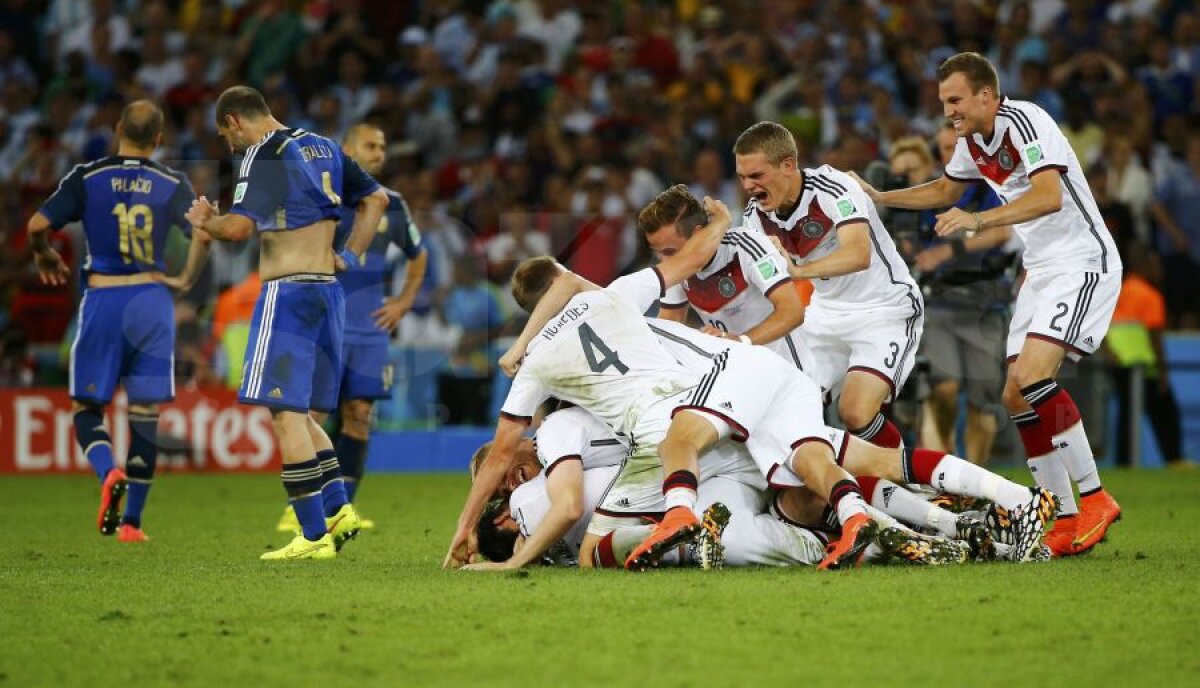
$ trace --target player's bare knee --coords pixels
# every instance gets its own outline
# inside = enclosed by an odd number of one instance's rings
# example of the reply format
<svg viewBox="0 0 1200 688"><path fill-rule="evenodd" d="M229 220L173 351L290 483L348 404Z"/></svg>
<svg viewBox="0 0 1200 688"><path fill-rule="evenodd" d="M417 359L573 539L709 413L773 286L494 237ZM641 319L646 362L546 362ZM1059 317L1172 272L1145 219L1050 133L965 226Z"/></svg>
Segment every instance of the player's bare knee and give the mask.
<svg viewBox="0 0 1200 688"><path fill-rule="evenodd" d="M864 428L874 420L880 409L879 404L868 398L857 396L849 397L844 393L839 400L838 413L847 428Z"/></svg>
<svg viewBox="0 0 1200 688"><path fill-rule="evenodd" d="M957 404L960 391L960 386L957 380L945 380L935 385L931 391L929 401L940 410L945 410L958 405Z"/></svg>

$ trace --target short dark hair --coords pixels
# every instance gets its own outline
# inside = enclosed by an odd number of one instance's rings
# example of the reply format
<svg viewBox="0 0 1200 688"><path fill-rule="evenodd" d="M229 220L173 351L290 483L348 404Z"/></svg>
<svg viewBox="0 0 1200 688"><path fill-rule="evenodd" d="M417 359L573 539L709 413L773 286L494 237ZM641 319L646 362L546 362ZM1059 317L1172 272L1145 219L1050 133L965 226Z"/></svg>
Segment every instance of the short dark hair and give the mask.
<svg viewBox="0 0 1200 688"><path fill-rule="evenodd" d="M541 256L527 259L518 265L511 278L511 292L518 305L526 312L531 312L560 273L559 266L553 257Z"/></svg>
<svg viewBox="0 0 1200 688"><path fill-rule="evenodd" d="M258 90L248 86L236 86L226 89L218 98L215 110L217 126L224 126L226 117L232 113L242 117L256 118L270 115L270 110L262 94Z"/></svg>
<svg viewBox="0 0 1200 688"><path fill-rule="evenodd" d="M122 138L141 148L149 148L155 146L164 126L164 116L162 110L150 100L137 100L128 104L122 111L119 122Z"/></svg>
<svg viewBox="0 0 1200 688"><path fill-rule="evenodd" d="M514 531L503 529L496 525L495 521L508 507L508 501L504 498L495 498L488 503L477 521L476 530L479 552L489 560L493 562L504 562L511 558L513 554L518 533Z"/></svg>
<svg viewBox="0 0 1200 688"><path fill-rule="evenodd" d="M653 234L666 225L673 224L683 237L690 237L696 225L705 225L708 220L700 201L693 196L687 186L677 183L656 196L637 216L637 229L643 235Z"/></svg>
<svg viewBox="0 0 1200 688"><path fill-rule="evenodd" d="M990 87L996 97L1000 97L998 76L995 68L986 57L975 52L963 52L950 57L941 64L936 72L939 83L944 81L956 73L962 73L967 80L973 93L978 93L983 87Z"/></svg>

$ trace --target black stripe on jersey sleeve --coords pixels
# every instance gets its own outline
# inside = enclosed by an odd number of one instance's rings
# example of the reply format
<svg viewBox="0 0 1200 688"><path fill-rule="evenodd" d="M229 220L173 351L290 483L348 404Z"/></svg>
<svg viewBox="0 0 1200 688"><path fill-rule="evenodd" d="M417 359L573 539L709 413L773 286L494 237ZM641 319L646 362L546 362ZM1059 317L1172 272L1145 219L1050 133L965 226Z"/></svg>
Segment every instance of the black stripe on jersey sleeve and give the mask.
<svg viewBox="0 0 1200 688"><path fill-rule="evenodd" d="M848 192L847 188L842 184L827 177L813 175L813 185L822 184L837 191L832 195L843 195Z"/></svg>
<svg viewBox="0 0 1200 688"><path fill-rule="evenodd" d="M1045 164L1034 169L1028 172L1027 176L1031 178L1037 174L1049 170L1057 170L1064 175L1067 173L1068 169L1065 165L1055 164Z"/></svg>
<svg viewBox="0 0 1200 688"><path fill-rule="evenodd" d="M1027 144L1030 140L1022 124L1013 116L1003 111L997 113L997 118L1002 118L1009 122L1011 126L1010 128L1016 132L1022 145Z"/></svg>
<svg viewBox="0 0 1200 688"><path fill-rule="evenodd" d="M1013 107L1001 105L997 115L1004 116L1012 122L1013 122L1026 143L1030 142L1036 139L1036 132L1027 114Z"/></svg>
<svg viewBox="0 0 1200 688"><path fill-rule="evenodd" d="M812 175L812 179L823 181L830 186L834 187L834 189L838 189L840 193L847 193L846 185L841 183L831 177L823 177L819 174Z"/></svg>
<svg viewBox="0 0 1200 688"><path fill-rule="evenodd" d="M555 468L567 461L578 461L582 464L582 457L576 453L571 455L565 455L557 458L548 464L544 470L545 475L548 478Z"/></svg>
<svg viewBox="0 0 1200 688"><path fill-rule="evenodd" d="M722 243L744 251L755 261L759 260L765 256L764 250L747 237L739 233L729 233L722 239Z"/></svg>
<svg viewBox="0 0 1200 688"><path fill-rule="evenodd" d="M650 324L650 329L657 335L675 342L686 347L701 357L712 359L715 354L709 352L689 341Z"/></svg>
<svg viewBox="0 0 1200 688"><path fill-rule="evenodd" d="M828 180L813 177L812 180L812 187L817 190L821 191L836 198L844 194L844 191L841 192L837 191L837 187L827 184Z"/></svg>

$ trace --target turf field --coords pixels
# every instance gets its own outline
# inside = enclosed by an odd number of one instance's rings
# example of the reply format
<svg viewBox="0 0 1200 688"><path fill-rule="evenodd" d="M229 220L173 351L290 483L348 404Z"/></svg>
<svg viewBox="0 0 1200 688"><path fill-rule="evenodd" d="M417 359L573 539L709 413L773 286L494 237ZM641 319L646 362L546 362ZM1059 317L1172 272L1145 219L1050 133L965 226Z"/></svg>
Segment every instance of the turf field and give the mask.
<svg viewBox="0 0 1200 688"><path fill-rule="evenodd" d="M267 565L256 554L285 540L273 531L283 493L276 478L163 475L151 497L145 528L154 540L143 546L123 545L94 533L94 478L2 478L0 484L5 526L0 533L0 686L200 686L639 685L668 686L824 684L1059 685L1195 685L1200 669L1195 637L1200 610L1200 473L1107 473L1105 479L1126 510L1109 542L1092 556L1040 565L995 564L945 569L877 568L829 574L806 570L661 571L644 575L544 569L511 574L443 572L439 567L464 490L465 478L457 475L374 475L360 494L361 509L381 525L348 546L336 561Z"/></svg>

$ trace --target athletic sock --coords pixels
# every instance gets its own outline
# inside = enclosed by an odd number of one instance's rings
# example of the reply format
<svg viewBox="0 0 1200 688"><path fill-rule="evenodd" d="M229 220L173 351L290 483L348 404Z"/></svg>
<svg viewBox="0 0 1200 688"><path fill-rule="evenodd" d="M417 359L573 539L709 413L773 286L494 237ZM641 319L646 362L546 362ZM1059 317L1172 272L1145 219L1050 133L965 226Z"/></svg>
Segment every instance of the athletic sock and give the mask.
<svg viewBox="0 0 1200 688"><path fill-rule="evenodd" d="M73 418L77 441L87 459L101 481L105 479L106 475L115 467L111 439L109 434L105 428L103 415L100 409L93 407L87 407L75 413Z"/></svg>
<svg viewBox="0 0 1200 688"><path fill-rule="evenodd" d="M330 449L317 452L317 458L321 475L321 491L325 517L331 517L350 501L342 479L338 460L334 451Z"/></svg>
<svg viewBox="0 0 1200 688"><path fill-rule="evenodd" d="M1011 510L1029 501L1030 493L1028 489L987 470L954 456L932 450L918 448L903 450L903 470L905 474L905 481L931 485L936 488L952 494L987 499Z"/></svg>
<svg viewBox="0 0 1200 688"><path fill-rule="evenodd" d="M854 515L867 513L867 507L858 484L851 479L837 481L831 490L828 501L837 514L839 523L843 525Z"/></svg>
<svg viewBox="0 0 1200 688"><path fill-rule="evenodd" d="M155 471L158 447L157 442L158 414L137 414L131 412L129 416L130 445L125 467L128 481L128 489L122 523L140 528L142 514L152 483Z"/></svg>
<svg viewBox="0 0 1200 688"><path fill-rule="evenodd" d="M857 480L869 505L910 526L930 528L947 537L957 537L956 515L919 497L903 487L887 480L873 477L859 476Z"/></svg>
<svg viewBox="0 0 1200 688"><path fill-rule="evenodd" d="M284 487L301 526L304 537L312 542L319 539L326 534L325 517L322 501L322 480L321 461L315 458L292 464L285 464L281 475Z"/></svg>
<svg viewBox="0 0 1200 688"><path fill-rule="evenodd" d="M694 512L697 499L698 477L689 470L680 470L674 472L663 481L663 490L665 501L665 511L677 507L684 507Z"/></svg>
<svg viewBox="0 0 1200 688"><path fill-rule="evenodd" d="M342 432L338 436L335 442L335 450L348 499L350 503L354 501L359 484L365 472L367 441L351 437Z"/></svg>
<svg viewBox="0 0 1200 688"><path fill-rule="evenodd" d="M1022 389L1022 394L1040 419L1050 440L1054 456L1063 464L1070 479L1079 485L1080 492L1093 492L1101 487L1095 462L1077 406L1069 394L1052 379L1045 379ZM1055 491L1061 498L1063 494Z"/></svg>
<svg viewBox="0 0 1200 688"><path fill-rule="evenodd" d="M862 428L850 430L851 434L875 445L886 448L897 448L902 446L903 438L897 426L884 416L883 412L878 412L871 422Z"/></svg>
<svg viewBox="0 0 1200 688"><path fill-rule="evenodd" d="M1028 457L1027 464L1037 485L1055 494L1060 500L1060 514L1069 515L1074 514L1078 511L1071 482L1062 458L1055 453L1052 435L1035 410L1030 410L1011 416L1019 433Z"/></svg>
<svg viewBox="0 0 1200 688"><path fill-rule="evenodd" d="M602 538L593 552L593 564L599 568L623 568L626 560L633 550L647 538L652 533L654 525L639 526L618 528Z"/></svg>

